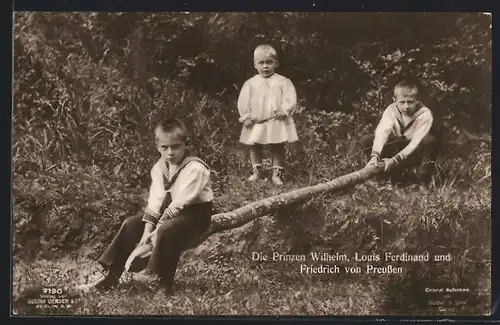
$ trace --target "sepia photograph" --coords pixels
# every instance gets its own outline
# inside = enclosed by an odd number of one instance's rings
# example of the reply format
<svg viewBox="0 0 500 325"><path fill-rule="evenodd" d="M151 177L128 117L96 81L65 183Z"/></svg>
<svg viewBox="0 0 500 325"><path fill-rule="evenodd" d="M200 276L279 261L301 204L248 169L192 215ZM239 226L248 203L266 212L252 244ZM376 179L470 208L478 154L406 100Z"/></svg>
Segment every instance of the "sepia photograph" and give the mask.
<svg viewBox="0 0 500 325"><path fill-rule="evenodd" d="M13 13L12 140L12 202L11 316L150 316L453 316L488 316L491 311L491 263L492 17L490 13L330 12L75 12L18 11Z"/></svg>

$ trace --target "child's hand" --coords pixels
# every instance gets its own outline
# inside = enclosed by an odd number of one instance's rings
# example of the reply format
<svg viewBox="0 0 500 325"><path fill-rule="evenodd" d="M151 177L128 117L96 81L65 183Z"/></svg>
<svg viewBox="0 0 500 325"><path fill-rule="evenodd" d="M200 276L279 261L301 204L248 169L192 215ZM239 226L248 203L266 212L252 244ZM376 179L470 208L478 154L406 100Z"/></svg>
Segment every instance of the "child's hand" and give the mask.
<svg viewBox="0 0 500 325"><path fill-rule="evenodd" d="M286 118L287 116L288 118L288 114L282 111L278 111L277 113L276 111L276 117L277 119L282 120Z"/></svg>
<svg viewBox="0 0 500 325"><path fill-rule="evenodd" d="M139 246L140 246L146 243L150 239L151 231L144 231L144 232L138 244L136 245Z"/></svg>
<svg viewBox="0 0 500 325"><path fill-rule="evenodd" d="M393 168L396 164L396 160L393 158L386 158L384 159L383 160L384 164L385 164L384 168L384 172L388 171Z"/></svg>
<svg viewBox="0 0 500 325"><path fill-rule="evenodd" d="M143 236L138 243L137 246L142 246L140 245L146 244L149 239L149 235L145 237Z"/></svg>
<svg viewBox="0 0 500 325"><path fill-rule="evenodd" d="M157 229L155 229L151 234L150 239L153 246L153 248L156 244L157 240Z"/></svg>
<svg viewBox="0 0 500 325"><path fill-rule="evenodd" d="M366 167L374 165L377 165L379 161L378 157L373 156L372 158L371 156L371 158L366 165Z"/></svg>
<svg viewBox="0 0 500 325"><path fill-rule="evenodd" d="M243 126L247 128L252 127L254 123L253 122L253 121L247 118L243 123Z"/></svg>
<svg viewBox="0 0 500 325"><path fill-rule="evenodd" d="M151 241L151 245L153 245L153 248L156 244L156 240L158 233L158 228L156 228L156 229L147 234L145 238L144 235L143 235L137 246L141 246L139 245L145 244L149 241Z"/></svg>

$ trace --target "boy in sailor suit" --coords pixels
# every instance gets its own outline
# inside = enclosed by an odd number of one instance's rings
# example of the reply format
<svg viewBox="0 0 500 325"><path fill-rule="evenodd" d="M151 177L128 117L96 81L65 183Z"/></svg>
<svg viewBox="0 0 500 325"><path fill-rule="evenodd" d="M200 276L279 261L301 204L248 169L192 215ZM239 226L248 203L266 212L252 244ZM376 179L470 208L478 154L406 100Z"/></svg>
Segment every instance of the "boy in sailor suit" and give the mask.
<svg viewBox="0 0 500 325"><path fill-rule="evenodd" d="M147 270L153 272L160 277L160 286L164 288L166 295L172 293L175 274L181 253L188 242L198 237L208 229L211 220L213 195L210 180L210 169L203 161L196 157L189 155L186 147L187 133L185 125L177 119L167 119L160 122L155 129L156 145L161 156L157 163L152 167L151 174L152 179L147 206L143 215L132 216L124 220L118 232L98 261L108 271L106 276L91 286L101 289L108 289L117 285L127 259L136 246L151 242L153 250L148 262Z"/></svg>
<svg viewBox="0 0 500 325"><path fill-rule="evenodd" d="M384 170L399 169L415 165L419 166L418 173L422 181L430 181L430 169L433 165L438 153L438 141L430 132L433 125L433 115L429 108L424 105L418 100L419 88L416 82L404 80L394 86L394 102L386 108L378 125L373 135L364 136L360 141L361 146L365 151L371 149L370 159L367 165L377 164L382 159L385 164Z"/></svg>

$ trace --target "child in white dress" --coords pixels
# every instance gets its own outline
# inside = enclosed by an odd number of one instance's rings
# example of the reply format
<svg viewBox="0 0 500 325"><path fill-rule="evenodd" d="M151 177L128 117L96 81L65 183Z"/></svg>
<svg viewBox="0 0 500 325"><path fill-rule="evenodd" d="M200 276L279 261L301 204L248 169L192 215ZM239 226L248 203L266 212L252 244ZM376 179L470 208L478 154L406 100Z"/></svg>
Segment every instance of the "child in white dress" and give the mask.
<svg viewBox="0 0 500 325"><path fill-rule="evenodd" d="M281 177L285 161L285 143L297 141L298 137L295 125L291 116L296 106L297 100L296 90L290 79L276 73L275 70L278 65L276 50L271 45L258 45L254 52L254 66L258 73L244 83L240 92L238 102L239 120L243 125L239 142L250 146L250 155L253 171L248 180L255 181L261 178L262 160L262 145L269 145L272 154L273 164L272 182L277 185L283 185Z"/></svg>

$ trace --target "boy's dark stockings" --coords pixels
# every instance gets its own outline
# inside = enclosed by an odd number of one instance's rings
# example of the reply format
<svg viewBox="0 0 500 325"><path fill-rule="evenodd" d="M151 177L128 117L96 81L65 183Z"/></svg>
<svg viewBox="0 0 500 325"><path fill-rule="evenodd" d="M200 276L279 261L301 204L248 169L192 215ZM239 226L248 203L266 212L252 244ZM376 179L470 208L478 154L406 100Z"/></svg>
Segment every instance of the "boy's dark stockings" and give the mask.
<svg viewBox="0 0 500 325"><path fill-rule="evenodd" d="M172 219L167 220L158 228L157 241L149 260L147 267L148 271L160 276L160 286L164 289L166 293L171 293L173 289L174 279L178 263L182 252L188 244L200 236L209 227L212 213L212 202L207 203L197 204L186 207L180 215ZM142 220L142 215L137 215L125 219L120 229L98 261L105 269L109 270L108 274L96 285L102 288L107 288L117 284L115 279L119 279L124 269L125 262L136 246L142 235L144 228L144 223Z"/></svg>

